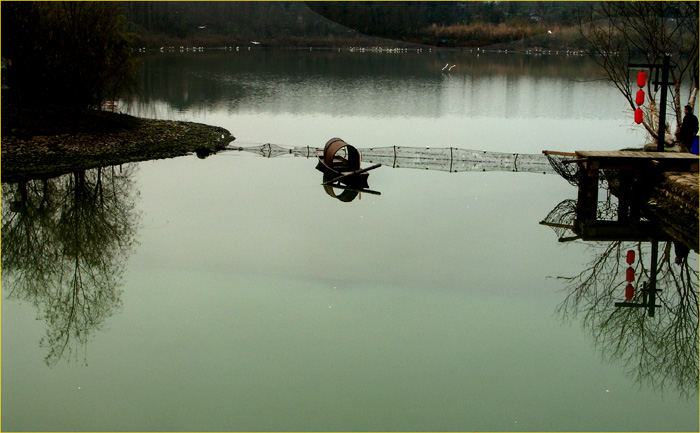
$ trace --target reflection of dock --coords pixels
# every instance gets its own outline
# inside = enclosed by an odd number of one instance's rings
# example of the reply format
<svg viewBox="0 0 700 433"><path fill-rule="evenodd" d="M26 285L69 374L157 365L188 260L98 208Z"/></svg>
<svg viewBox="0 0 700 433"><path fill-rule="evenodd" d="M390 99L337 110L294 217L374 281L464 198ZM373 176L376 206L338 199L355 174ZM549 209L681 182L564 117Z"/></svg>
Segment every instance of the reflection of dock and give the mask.
<svg viewBox="0 0 700 433"><path fill-rule="evenodd" d="M659 266L659 242L673 240L675 244L683 243L689 248L697 249L697 233L693 241L671 237L654 210L650 209L650 202L658 202L658 193L668 172L682 172L698 174L698 157L692 154L631 151L606 152L578 151L574 154L544 151L552 161L556 171L578 187L578 198L575 202L567 200L559 204L541 224L552 227L559 236L561 241L580 239L590 241L626 241L651 242L652 255L648 281L640 289L642 296L641 302L616 302L615 307L646 309L650 317L654 317L655 309L661 306L656 304L657 284ZM683 210L687 218L693 221L697 232L697 190L691 188L688 196L694 196ZM605 202L598 202L601 179L605 181L610 191L618 197L616 206L612 204L610 194ZM677 207L677 203L668 202L656 205L660 207ZM563 237L565 230L572 230L577 237Z"/></svg>

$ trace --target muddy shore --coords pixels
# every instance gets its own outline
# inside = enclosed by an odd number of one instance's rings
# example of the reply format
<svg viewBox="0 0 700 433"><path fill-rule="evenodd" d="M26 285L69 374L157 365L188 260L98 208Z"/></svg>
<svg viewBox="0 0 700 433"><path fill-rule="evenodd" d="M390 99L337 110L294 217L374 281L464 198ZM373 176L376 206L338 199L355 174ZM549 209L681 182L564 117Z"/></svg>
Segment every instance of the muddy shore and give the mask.
<svg viewBox="0 0 700 433"><path fill-rule="evenodd" d="M224 148L235 139L227 129L191 122L144 119L110 112L92 112L72 113L59 110L17 110L10 108L2 108L2 137L0 143L1 153L0 170L2 182L16 182L23 179L51 177L73 171L147 160L177 157L195 153L202 158Z"/></svg>

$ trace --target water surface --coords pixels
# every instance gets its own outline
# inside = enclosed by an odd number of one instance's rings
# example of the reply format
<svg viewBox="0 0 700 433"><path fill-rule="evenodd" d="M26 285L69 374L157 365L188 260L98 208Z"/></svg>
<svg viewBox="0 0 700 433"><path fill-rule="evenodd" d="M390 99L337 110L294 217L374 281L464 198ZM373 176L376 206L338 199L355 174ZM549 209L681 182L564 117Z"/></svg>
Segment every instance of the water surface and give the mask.
<svg viewBox="0 0 700 433"><path fill-rule="evenodd" d="M268 158L234 150L201 160L193 156L134 164L29 184L22 209L19 185L3 184L2 421L5 430L124 431L393 431L698 431L697 352L686 338L697 337L697 297L679 299L674 285L664 282L664 305L652 319L642 310L615 310L614 302L624 299L624 260L614 255L635 248L639 262L649 267L649 244L559 243L557 233L539 223L563 200L576 198L576 189L554 174L498 171L450 172L382 167L371 172L369 184L380 195L364 193L345 203L325 192L313 158L286 156ZM119 104L134 114L207 123L228 128L237 139L235 145L321 146L331 137L340 137L360 148L388 146L444 147L538 155L542 149L614 149L643 143L619 95L595 78L592 62L580 57L478 56L469 53L232 52L143 57L141 67L144 92ZM558 277L590 274L598 291ZM643 348L652 341L657 349L649 358ZM587 270L600 261L608 266L591 274ZM458 65L448 74L440 72L445 63ZM696 273L697 253L688 257Z"/></svg>

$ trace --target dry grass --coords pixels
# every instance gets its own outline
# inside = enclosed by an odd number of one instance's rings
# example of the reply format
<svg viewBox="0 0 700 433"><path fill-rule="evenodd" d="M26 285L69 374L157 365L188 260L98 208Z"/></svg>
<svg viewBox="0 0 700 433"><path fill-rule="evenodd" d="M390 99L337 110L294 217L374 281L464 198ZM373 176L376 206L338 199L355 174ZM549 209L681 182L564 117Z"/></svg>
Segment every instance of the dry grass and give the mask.
<svg viewBox="0 0 700 433"><path fill-rule="evenodd" d="M457 25L443 26L433 25L426 30L438 37L449 38L489 40L501 42L512 41L530 37L548 32L542 25L531 25L527 26L521 25L509 25L505 23L495 24L481 23L466 25Z"/></svg>
<svg viewBox="0 0 700 433"><path fill-rule="evenodd" d="M445 40L448 45L469 47L488 46L499 46L516 49L526 49L534 47L542 47L552 49L581 49L584 45L577 28L557 26L548 26L538 23L521 24L517 23L502 23L498 24L480 23L465 25L455 25L443 26L433 25L420 32L425 40Z"/></svg>

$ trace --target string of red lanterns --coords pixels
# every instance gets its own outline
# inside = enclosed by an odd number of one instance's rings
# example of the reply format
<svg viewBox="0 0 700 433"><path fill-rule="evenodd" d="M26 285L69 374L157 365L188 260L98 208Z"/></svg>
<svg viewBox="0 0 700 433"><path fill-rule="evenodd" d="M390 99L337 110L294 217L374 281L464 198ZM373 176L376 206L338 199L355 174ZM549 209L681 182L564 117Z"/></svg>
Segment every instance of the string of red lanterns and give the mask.
<svg viewBox="0 0 700 433"><path fill-rule="evenodd" d="M646 84L646 74L644 71L640 71L637 75L637 84L640 89L637 91L635 100L637 107L634 112L634 119L637 124L641 124L643 120L643 111L640 106L643 105L645 100L645 93L643 89Z"/></svg>

